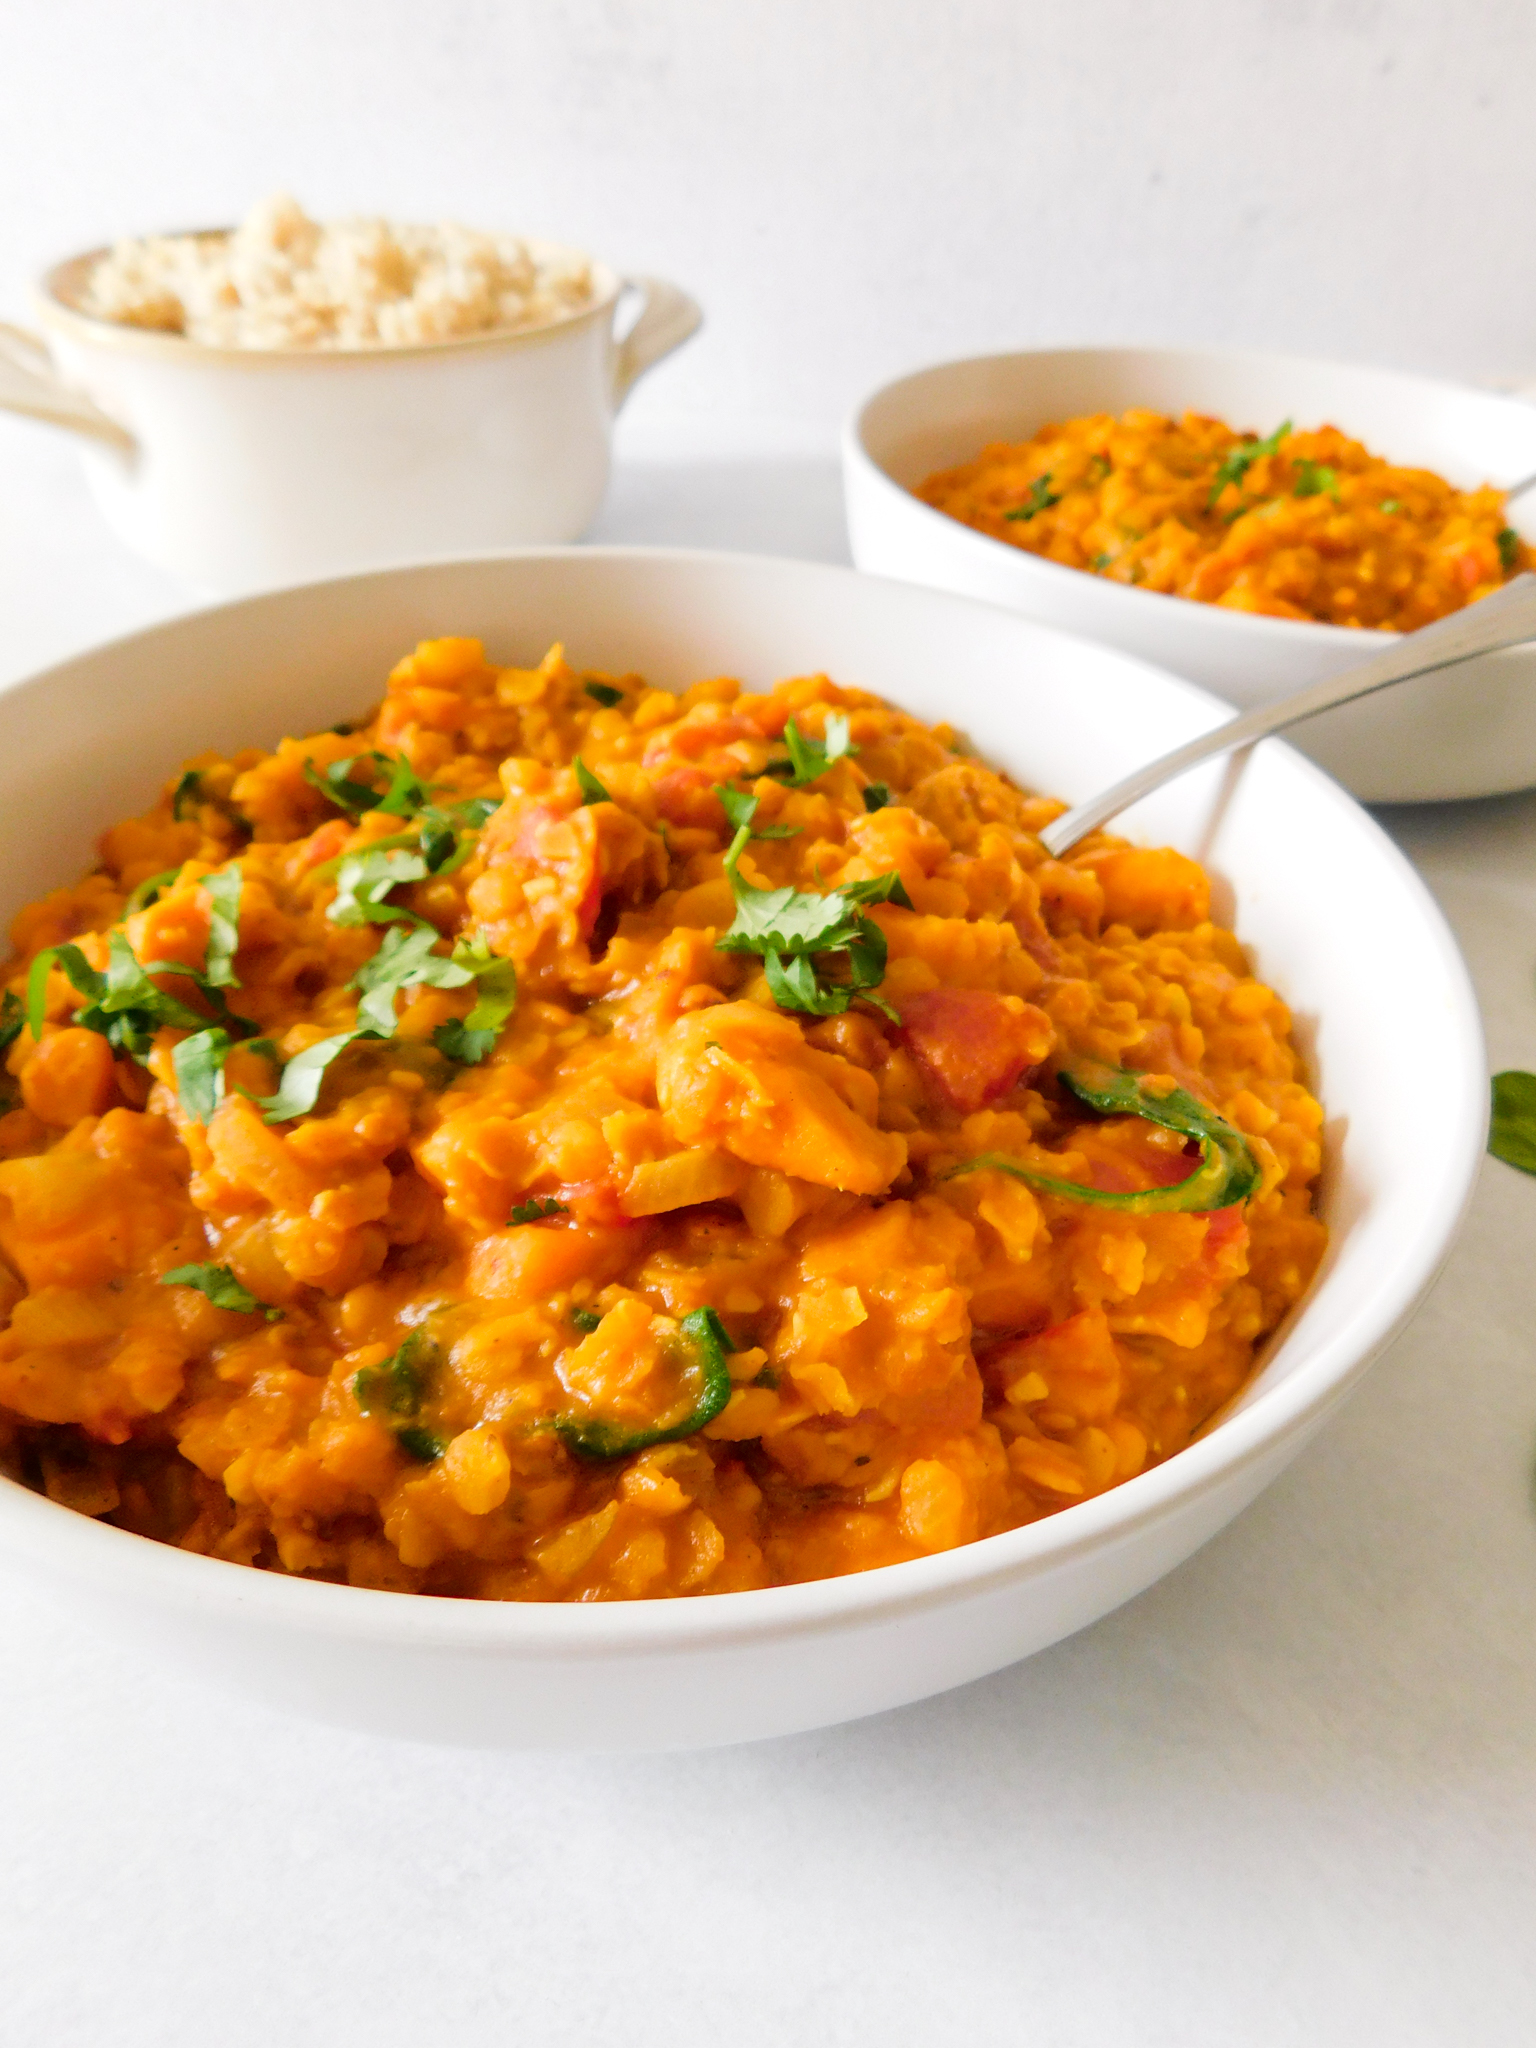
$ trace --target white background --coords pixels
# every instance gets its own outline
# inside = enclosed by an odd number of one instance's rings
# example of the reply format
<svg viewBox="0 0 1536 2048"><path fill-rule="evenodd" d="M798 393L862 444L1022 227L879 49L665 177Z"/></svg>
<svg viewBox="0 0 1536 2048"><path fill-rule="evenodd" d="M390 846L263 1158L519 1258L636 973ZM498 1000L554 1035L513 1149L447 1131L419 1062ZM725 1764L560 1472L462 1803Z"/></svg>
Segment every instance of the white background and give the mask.
<svg viewBox="0 0 1536 2048"><path fill-rule="evenodd" d="M471 0L4 0L0 15L0 299L19 306L21 281L57 257L130 231L225 222L266 191L286 185L314 210L371 210L541 230L685 284L708 308L708 334L643 393L640 416L685 415L702 434L737 437L754 425L824 437L857 395L902 367L951 355L1054 341L1242 342L1480 378L1536 378L1536 268L1528 259L1536 184L1536 9L1529 0Z"/></svg>
<svg viewBox="0 0 1536 2048"><path fill-rule="evenodd" d="M1536 1183L1490 1162L1470 1226L1433 1301L1319 1443L1247 1516L1159 1588L1072 1642L947 1699L829 1734L712 1755L589 1761L444 1753L281 1720L109 1649L0 1569L0 2040L6 2048L436 2048L437 2043L691 2048L1049 2042L1072 2048L1515 2048L1536 2034L1536 1517L1531 1502ZM741 0L532 6L272 0L253 7L0 1L0 303L17 311L31 269L123 229L220 221L279 183L323 213L355 206L541 228L684 281L708 306L708 334L642 389L600 537L745 545L836 558L842 548L830 434L857 393L903 364L994 346L1065 339L1242 340L1493 379L1536 376L1531 240L1536 9L1526 0L1353 1ZM104 536L61 437L0 419L0 681L183 601ZM1449 910L1480 983L1495 1065L1536 1066L1536 797L1392 818Z"/></svg>

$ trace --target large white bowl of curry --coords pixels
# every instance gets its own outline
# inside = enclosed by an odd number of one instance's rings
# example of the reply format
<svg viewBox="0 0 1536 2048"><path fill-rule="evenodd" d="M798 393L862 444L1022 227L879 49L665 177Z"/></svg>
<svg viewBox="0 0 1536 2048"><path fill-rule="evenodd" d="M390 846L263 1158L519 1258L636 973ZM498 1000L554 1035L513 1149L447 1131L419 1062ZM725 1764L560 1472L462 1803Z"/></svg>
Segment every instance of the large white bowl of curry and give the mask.
<svg viewBox="0 0 1536 2048"><path fill-rule="evenodd" d="M1320 1270L1239 1394L1185 1449L1120 1484L1001 1534L848 1575L692 1597L543 1603L414 1595L244 1567L160 1543L73 1511L14 1479L0 1479L0 1555L101 1625L226 1686L327 1719L458 1744L600 1749L718 1744L782 1734L896 1707L996 1670L1093 1621L1152 1583L1220 1529L1287 1464L1411 1313L1440 1266L1461 1217L1484 1140L1485 1071L1477 1011L1455 946L1425 889L1380 830L1338 788L1286 747L1269 742L1238 769L1216 764L1149 798L1122 822L1132 842L1182 849L1212 874L1218 915L1248 947L1253 970L1291 1005L1311 1087L1327 1109L1320 1205L1330 1237ZM8 912L86 869L99 831L152 800L169 769L199 747L231 749L319 729L369 704L402 651L435 632L480 636L498 663L533 665L560 639L581 669L642 674L666 689L725 674L758 688L821 670L933 722L949 721L1021 785L1075 800L1225 715L1215 700L1138 662L980 603L817 566L720 556L598 550L532 553L388 571L259 597L176 621L89 653L0 696L0 765Z"/></svg>

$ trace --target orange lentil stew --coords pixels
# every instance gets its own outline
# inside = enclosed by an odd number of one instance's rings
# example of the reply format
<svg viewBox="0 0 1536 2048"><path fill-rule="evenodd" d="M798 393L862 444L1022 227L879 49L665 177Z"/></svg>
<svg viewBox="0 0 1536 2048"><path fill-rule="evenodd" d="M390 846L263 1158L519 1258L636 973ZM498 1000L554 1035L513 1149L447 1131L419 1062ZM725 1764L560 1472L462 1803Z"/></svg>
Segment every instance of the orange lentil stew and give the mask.
<svg viewBox="0 0 1536 2048"><path fill-rule="evenodd" d="M1057 1512L1177 1452L1250 1375L1257 1347L1307 1288L1325 1240L1313 1208L1322 1112L1300 1079L1287 1010L1210 915L1207 877L1191 859L1098 835L1056 862L1035 835L1060 809L972 759L959 738L817 676L754 695L721 678L671 696L636 677L576 673L557 647L536 670L492 668L476 640L436 639L401 661L367 721L188 766L149 811L104 833L98 870L18 915L2 1013L10 1105L0 1122L0 1452L13 1475L119 1527L243 1565L401 1591L540 1601L712 1593L837 1575L935 1552Z"/></svg>
<svg viewBox="0 0 1536 2048"><path fill-rule="evenodd" d="M1177 421L1144 409L1047 425L1026 442L989 445L972 462L928 476L916 493L924 502L987 535L1064 566L1143 588L1242 611L1351 627L1411 631L1490 593L1532 563L1529 547L1505 521L1503 493L1489 486L1462 493L1430 471L1395 467L1330 426L1301 433L1288 420L1264 439L1190 412Z"/></svg>

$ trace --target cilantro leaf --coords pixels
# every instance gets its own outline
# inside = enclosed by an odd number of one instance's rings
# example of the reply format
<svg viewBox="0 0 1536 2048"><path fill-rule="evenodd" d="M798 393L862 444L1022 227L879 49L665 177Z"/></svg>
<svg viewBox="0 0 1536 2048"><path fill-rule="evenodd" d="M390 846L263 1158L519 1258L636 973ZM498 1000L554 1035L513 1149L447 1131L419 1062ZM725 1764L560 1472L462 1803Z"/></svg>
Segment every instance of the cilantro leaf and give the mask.
<svg viewBox="0 0 1536 2048"><path fill-rule="evenodd" d="M816 895L789 887L764 891L742 880L736 867L750 828L745 825L738 830L724 862L736 904L736 920L716 944L718 950L760 954L770 991L779 1007L819 1015L841 1014L860 995L894 1017L888 1004L869 993L885 978L887 939L873 920L862 914L865 907L885 900L913 908L899 874L895 871ZM844 954L847 978L836 980L814 968L812 954Z"/></svg>
<svg viewBox="0 0 1536 2048"><path fill-rule="evenodd" d="M1516 1069L1495 1074L1491 1082L1492 1100L1488 1149L1493 1156L1527 1173L1536 1174L1536 1076Z"/></svg>
<svg viewBox="0 0 1536 2048"><path fill-rule="evenodd" d="M421 781L404 757L392 757L373 750L330 763L320 772L312 759L306 759L303 778L343 811L356 818L371 810L402 817L414 815L426 803L430 787ZM373 764L374 772L388 778L383 789L351 777L349 771L359 762Z"/></svg>
<svg viewBox="0 0 1536 2048"><path fill-rule="evenodd" d="M1229 451L1218 466L1208 500L1208 506L1214 506L1227 485L1241 486L1249 468L1259 459L1276 455L1282 440L1292 432L1293 422L1287 418L1270 436L1262 440L1241 441Z"/></svg>
<svg viewBox="0 0 1536 2048"><path fill-rule="evenodd" d="M425 879L429 871L424 855L393 847L387 850L371 849L342 858L336 874L336 894L327 914L331 921L345 926L396 921L418 922L412 913L400 906L391 906L384 900L395 887Z"/></svg>
<svg viewBox="0 0 1536 2048"><path fill-rule="evenodd" d="M20 1034L26 1019L25 1008L13 990L7 989L0 1003L0 1054L6 1052Z"/></svg>
<svg viewBox="0 0 1536 2048"><path fill-rule="evenodd" d="M181 871L179 866L159 873L140 882L128 896L125 901L123 914L125 918L139 913L156 901L173 886Z"/></svg>
<svg viewBox="0 0 1536 2048"><path fill-rule="evenodd" d="M351 1385L354 1399L364 1415L413 1419L418 1415L426 1383L426 1373L419 1362L425 1345L420 1332L412 1331L395 1352L377 1366L361 1368L353 1377Z"/></svg>
<svg viewBox="0 0 1536 2048"><path fill-rule="evenodd" d="M786 781L790 787L803 787L826 773L837 760L855 755L859 750L850 743L848 717L843 714L829 711L825 720L824 738L820 741L802 735L793 716L787 720L784 737L789 759L769 762L766 774Z"/></svg>
<svg viewBox="0 0 1536 2048"><path fill-rule="evenodd" d="M1020 505L1004 513L1005 520L1028 522L1040 513L1060 502L1061 494L1050 491L1051 472L1047 472L1033 480L1027 497Z"/></svg>
<svg viewBox="0 0 1536 2048"><path fill-rule="evenodd" d="M173 962L140 963L120 928L109 934L109 965L104 973L91 967L80 948L70 943L41 951L33 961L28 978L27 1015L32 1035L39 1039L46 1013L47 978L54 965L64 972L76 991L89 999L76 1013L75 1024L104 1036L115 1052L126 1053L142 1064L161 1025L200 1032L210 1020L158 987L151 975L171 972L205 985L201 972Z"/></svg>
<svg viewBox="0 0 1536 2048"><path fill-rule="evenodd" d="M416 984L448 989L463 986L474 978L473 969L433 950L440 937L432 925L419 925L405 931L397 924L387 930L377 951L357 972L348 985L365 993L358 1009L358 1024L384 1039L392 1037L396 1027L395 997L399 991Z"/></svg>
<svg viewBox="0 0 1536 2048"><path fill-rule="evenodd" d="M204 975L207 986L213 988L237 987L241 985L232 965L239 945L239 922L243 880L240 865L234 864L201 879L211 903L209 935L205 955Z"/></svg>
<svg viewBox="0 0 1536 2048"><path fill-rule="evenodd" d="M578 756L574 760L573 765L584 807L612 801L611 796L599 779Z"/></svg>
<svg viewBox="0 0 1536 2048"><path fill-rule="evenodd" d="M1297 478L1292 494L1298 498L1305 498L1326 494L1338 500L1337 473L1332 467L1307 459L1300 459L1297 465Z"/></svg>
<svg viewBox="0 0 1536 2048"><path fill-rule="evenodd" d="M282 1319L285 1311L261 1301L240 1283L228 1266L209 1263L183 1265L163 1275L160 1284L171 1286L186 1286L202 1293L214 1306L243 1314L262 1313L270 1322Z"/></svg>
<svg viewBox="0 0 1536 2048"><path fill-rule="evenodd" d="M1501 566L1505 573L1513 573L1519 566L1521 546L1521 537L1514 529L1506 526L1496 535L1496 540Z"/></svg>
<svg viewBox="0 0 1536 2048"><path fill-rule="evenodd" d="M327 1069L340 1053L365 1033L350 1031L331 1036L308 1047L288 1061L282 1071L277 1091L271 1097L256 1098L268 1124L291 1120L314 1110Z"/></svg>
<svg viewBox="0 0 1536 2048"><path fill-rule="evenodd" d="M613 708L623 701L623 691L613 686L587 679L583 686L586 694L604 708Z"/></svg>
<svg viewBox="0 0 1536 2048"><path fill-rule="evenodd" d="M509 1217L509 1225L519 1225L537 1222L558 1215L565 1215L570 1213L567 1205L554 1198L533 1196L528 1200L513 1207Z"/></svg>
<svg viewBox="0 0 1536 2048"><path fill-rule="evenodd" d="M187 769L179 778L172 795L172 817L178 822L185 821L187 805L194 806L202 801L201 776L197 770Z"/></svg>
<svg viewBox="0 0 1536 2048"><path fill-rule="evenodd" d="M517 979L515 963L493 952L481 934L463 935L455 944L451 958L453 964L467 970L477 983L477 998L465 1020L449 1019L433 1033L434 1044L448 1056L461 1064L479 1064L493 1048L497 1037L515 1010L517 998Z"/></svg>
<svg viewBox="0 0 1536 2048"><path fill-rule="evenodd" d="M446 1440L420 1426L410 1425L396 1431L396 1439L401 1448L419 1462L430 1463L441 1457L447 1446Z"/></svg>
<svg viewBox="0 0 1536 2048"><path fill-rule="evenodd" d="M570 1319L573 1325L586 1334L590 1334L599 1328L603 1319L601 1313L578 1307L573 1307L570 1313Z"/></svg>
<svg viewBox="0 0 1536 2048"><path fill-rule="evenodd" d="M206 1127L225 1095L224 1067L232 1042L227 1031L220 1027L210 1027L179 1041L171 1055L177 1089L183 1108L189 1116Z"/></svg>
<svg viewBox="0 0 1536 2048"><path fill-rule="evenodd" d="M866 813L874 813L888 806L891 802L891 792L887 784L880 782L870 782L861 793Z"/></svg>
<svg viewBox="0 0 1536 2048"><path fill-rule="evenodd" d="M1379 509L1382 513L1390 515L1400 514L1403 509L1401 501L1396 499L1386 499L1381 502Z"/></svg>
<svg viewBox="0 0 1536 2048"><path fill-rule="evenodd" d="M753 824L759 801L757 797L733 789L724 784L713 784L713 790L721 802L733 831L747 830L750 838L765 839L782 839L799 834L804 828L799 826L784 824L771 824L753 829Z"/></svg>

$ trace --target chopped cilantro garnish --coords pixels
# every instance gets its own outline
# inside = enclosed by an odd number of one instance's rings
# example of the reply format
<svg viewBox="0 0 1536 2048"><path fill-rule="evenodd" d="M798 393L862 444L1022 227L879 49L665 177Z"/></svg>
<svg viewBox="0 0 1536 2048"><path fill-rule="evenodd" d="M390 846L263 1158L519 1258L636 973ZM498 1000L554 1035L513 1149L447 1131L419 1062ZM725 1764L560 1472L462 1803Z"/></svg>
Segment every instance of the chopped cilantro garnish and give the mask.
<svg viewBox="0 0 1536 2048"><path fill-rule="evenodd" d="M351 1381L352 1394L361 1413L388 1424L403 1451L424 1464L437 1459L446 1447L445 1442L417 1421L434 1353L419 1331L412 1331L395 1353L375 1367L361 1368Z"/></svg>
<svg viewBox="0 0 1536 2048"><path fill-rule="evenodd" d="M1102 573L1112 564L1113 556L1105 550L1094 557L1091 566L1094 572Z"/></svg>
<svg viewBox="0 0 1536 2048"><path fill-rule="evenodd" d="M7 989L0 1003L0 1054L5 1053L18 1037L26 1021L25 1007L14 991Z"/></svg>
<svg viewBox="0 0 1536 2048"><path fill-rule="evenodd" d="M239 922L243 883L242 872L238 863L202 877L202 885L211 900L210 925L205 954L204 975L209 988L238 988L240 984L232 966L239 943Z"/></svg>
<svg viewBox="0 0 1536 2048"><path fill-rule="evenodd" d="M46 1011L47 978L55 964L67 977L76 991L90 999L76 1014L75 1023L103 1035L115 1051L128 1054L143 1064L158 1029L165 1026L196 1031L205 1027L210 1020L158 987L151 973L175 973L207 989L205 977L197 970L166 962L139 963L120 928L109 933L109 965L104 973L91 967L79 947L69 943L41 951L33 961L28 978L27 1015L33 1038L40 1038ZM217 1006L223 1011L223 997L217 995Z"/></svg>
<svg viewBox="0 0 1536 2048"><path fill-rule="evenodd" d="M724 860L736 905L734 924L716 943L719 950L760 954L770 991L780 1008L819 1015L841 1015L859 995L894 1018L890 1005L871 993L884 978L888 943L878 925L863 913L864 907L889 900L909 909L913 906L896 871L816 895L787 887L762 890L742 880L736 865L749 837L749 826L740 827ZM817 968L813 955L843 954L847 971L847 980L834 981Z"/></svg>
<svg viewBox="0 0 1536 2048"><path fill-rule="evenodd" d="M1207 503L1213 507L1227 485L1241 486L1249 468L1259 459L1276 455L1282 440L1291 433L1293 422L1288 418L1266 439L1244 440L1228 451L1218 466Z"/></svg>
<svg viewBox="0 0 1536 2048"><path fill-rule="evenodd" d="M612 801L610 794L602 783L578 756L574 760L573 765L584 807Z"/></svg>
<svg viewBox="0 0 1536 2048"><path fill-rule="evenodd" d="M342 858L336 874L336 893L327 913L330 921L346 926L402 920L415 923L414 914L399 906L389 905L385 900L395 887L425 879L430 869L423 854L396 847L383 850L374 848Z"/></svg>
<svg viewBox="0 0 1536 2048"><path fill-rule="evenodd" d="M780 823L754 827L753 823L759 803L758 798L717 783L713 788L727 814L728 820L734 831L748 830L751 838L767 840L782 839L799 834L803 827Z"/></svg>
<svg viewBox="0 0 1536 2048"><path fill-rule="evenodd" d="M482 935L475 934L459 938L450 957L455 966L466 968L477 984L477 998L466 1019L449 1019L433 1033L434 1045L448 1057L463 1065L479 1064L493 1048L500 1032L515 1010L517 998L517 976L514 962L492 952Z"/></svg>
<svg viewBox="0 0 1536 2048"><path fill-rule="evenodd" d="M434 950L440 936L431 925L419 925L406 930L395 924L385 932L377 952L354 975L349 985L363 993L358 1012L358 1026L386 1039L394 1035L396 1024L395 997L404 988L418 985L449 989L463 986L474 979L474 969Z"/></svg>
<svg viewBox="0 0 1536 2048"><path fill-rule="evenodd" d="M1002 516L1007 520L1028 522L1040 513L1060 502L1061 494L1052 492L1050 488L1053 473L1047 472L1033 480L1026 497L1020 505L1005 512Z"/></svg>
<svg viewBox="0 0 1536 2048"><path fill-rule="evenodd" d="M603 1319L601 1313L583 1308L575 1307L570 1311L570 1322L584 1333L589 1334L599 1328Z"/></svg>
<svg viewBox="0 0 1536 2048"><path fill-rule="evenodd" d="M430 791L403 757L390 757L376 750L335 761L319 771L311 758L304 765L304 779L351 817L374 811L402 817L414 815L426 802ZM358 762L373 764L376 773L388 779L383 788L352 778L349 773Z"/></svg>
<svg viewBox="0 0 1536 2048"><path fill-rule="evenodd" d="M1395 498L1383 500L1378 508L1382 513L1390 515L1400 514L1403 509L1401 501Z"/></svg>
<svg viewBox="0 0 1536 2048"><path fill-rule="evenodd" d="M198 770L187 769L179 778L172 795L172 817L179 822L184 821L188 807L196 805L202 801L201 776Z"/></svg>
<svg viewBox="0 0 1536 2048"><path fill-rule="evenodd" d="M269 1322L282 1319L284 1311L259 1300L236 1278L229 1266L209 1263L182 1265L162 1276L161 1284L169 1286L185 1286L200 1292L216 1307L244 1314L262 1313Z"/></svg>
<svg viewBox="0 0 1536 2048"><path fill-rule="evenodd" d="M125 900L123 914L125 918L139 913L156 901L173 885L182 868L178 866L148 878L138 884Z"/></svg>
<svg viewBox="0 0 1536 2048"><path fill-rule="evenodd" d="M538 1222L555 1216L570 1214L567 1205L552 1197L533 1196L526 1201L513 1206L509 1218L509 1225L520 1225Z"/></svg>
<svg viewBox="0 0 1536 2048"><path fill-rule="evenodd" d="M268 1124L289 1121L314 1110L327 1070L334 1060L362 1034L354 1031L332 1035L308 1047L289 1060L283 1068L277 1091L271 1097L257 1098Z"/></svg>
<svg viewBox="0 0 1536 2048"><path fill-rule="evenodd" d="M207 1125L225 1096L224 1068L232 1042L227 1031L220 1027L210 1027L179 1041L171 1053L178 1094L184 1111L197 1122Z"/></svg>
<svg viewBox="0 0 1536 2048"><path fill-rule="evenodd" d="M750 1383L754 1387L776 1391L780 1384L780 1378L777 1370L770 1365L764 1365L753 1377Z"/></svg>
<svg viewBox="0 0 1536 2048"><path fill-rule="evenodd" d="M1496 539L1501 567L1508 574L1516 570L1519 564L1521 547L1521 538L1515 530L1507 526L1498 533Z"/></svg>
<svg viewBox="0 0 1536 2048"><path fill-rule="evenodd" d="M883 782L871 782L862 790L862 799L866 813L874 813L888 806L891 801L891 793L888 785Z"/></svg>
<svg viewBox="0 0 1536 2048"><path fill-rule="evenodd" d="M1297 464L1297 477L1292 494L1298 498L1306 498L1326 494L1338 499L1337 474L1333 467L1302 458Z"/></svg>
<svg viewBox="0 0 1536 2048"><path fill-rule="evenodd" d="M829 712L825 718L824 737L820 741L803 736L793 716L787 720L784 736L789 758L768 762L766 773L795 787L803 787L827 772L837 760L857 754L858 749L850 743L848 718L843 713Z"/></svg>
<svg viewBox="0 0 1536 2048"><path fill-rule="evenodd" d="M586 694L604 708L613 708L623 701L623 691L615 687L588 679L583 686Z"/></svg>

